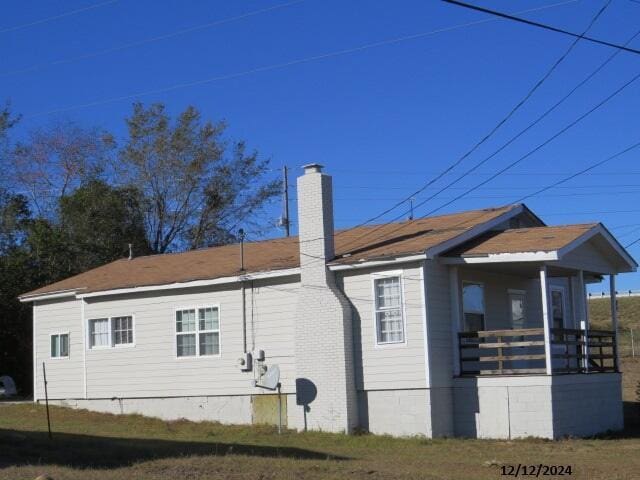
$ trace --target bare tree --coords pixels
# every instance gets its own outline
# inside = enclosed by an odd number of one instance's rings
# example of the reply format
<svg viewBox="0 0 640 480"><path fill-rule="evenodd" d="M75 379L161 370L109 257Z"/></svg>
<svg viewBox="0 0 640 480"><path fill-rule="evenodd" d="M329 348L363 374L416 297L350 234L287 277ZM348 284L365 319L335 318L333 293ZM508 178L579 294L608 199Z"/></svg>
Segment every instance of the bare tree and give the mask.
<svg viewBox="0 0 640 480"><path fill-rule="evenodd" d="M31 131L26 140L17 144L9 156L9 161L13 177L12 183L18 191L28 197L37 215L47 218L55 217L59 200L80 186L84 181L102 176L108 163L108 158L115 146L113 139L110 135L96 129L86 129L71 123L61 123Z"/></svg>
<svg viewBox="0 0 640 480"><path fill-rule="evenodd" d="M259 158L256 151L248 153L244 142L230 142L223 137L227 125L223 122L203 122L200 113L193 107L187 107L173 122L161 103L146 107L139 103L134 105L131 117L127 118L129 137L120 152L117 171L119 182L140 189L144 202L144 215L149 247L155 252L161 253L174 249L195 248L226 243L234 238L234 231L238 225L257 227L261 225L260 213L265 204L280 192L280 180L266 180L269 169L269 160Z"/></svg>

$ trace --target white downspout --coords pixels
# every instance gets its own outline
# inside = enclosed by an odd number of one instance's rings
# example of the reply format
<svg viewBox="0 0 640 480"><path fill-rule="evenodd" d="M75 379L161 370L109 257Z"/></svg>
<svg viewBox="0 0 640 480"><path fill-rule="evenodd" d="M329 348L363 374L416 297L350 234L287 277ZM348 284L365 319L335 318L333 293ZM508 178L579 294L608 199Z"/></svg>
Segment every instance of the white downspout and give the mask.
<svg viewBox="0 0 640 480"><path fill-rule="evenodd" d="M82 350L83 372L83 387L84 399L88 399L87 386L87 374L86 353L88 342L87 334L86 330L86 326L85 309L86 301L83 297L81 300L81 328L83 340L82 341Z"/></svg>
<svg viewBox="0 0 640 480"><path fill-rule="evenodd" d="M33 359L33 402L36 403L37 401L37 355L36 324L36 320L37 302L34 300L32 310L33 308L33 316L32 337Z"/></svg>

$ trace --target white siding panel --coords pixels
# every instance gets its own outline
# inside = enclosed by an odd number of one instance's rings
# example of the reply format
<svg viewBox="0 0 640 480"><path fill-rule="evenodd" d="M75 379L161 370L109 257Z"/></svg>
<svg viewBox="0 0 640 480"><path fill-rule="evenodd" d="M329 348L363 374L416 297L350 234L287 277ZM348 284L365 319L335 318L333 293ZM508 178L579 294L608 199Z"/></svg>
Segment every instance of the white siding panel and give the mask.
<svg viewBox="0 0 640 480"><path fill-rule="evenodd" d="M341 272L339 278L343 292L352 304L354 315L353 321L354 329L354 359L356 370L356 386L358 390L381 390L426 388L423 329L424 319L422 295L423 282L420 262L390 268L363 269L351 272ZM401 271L403 279L406 329L405 331L406 343L402 344L376 345L376 328L374 314L373 282L372 275L391 271Z"/></svg>
<svg viewBox="0 0 640 480"><path fill-rule="evenodd" d="M616 272L616 268L596 246L591 242L586 242L564 256L557 264L567 267L604 274Z"/></svg>
<svg viewBox="0 0 640 480"><path fill-rule="evenodd" d="M135 346L87 350L87 386L89 398L124 398L259 394L261 390L251 387L250 383L254 376L253 372L241 372L237 362L243 353L242 299L240 288L218 286L169 292L131 294L114 297L101 297L90 299L85 308L86 319L127 315L135 316ZM280 364L283 392L295 392L295 371L293 357L293 332L296 303L297 279L292 277L290 283L282 284L270 279L246 283L247 346L249 350L264 349L267 364ZM177 358L175 342L175 308L220 305L220 357Z"/></svg>
<svg viewBox="0 0 640 480"><path fill-rule="evenodd" d="M36 397L44 400L44 388L42 362L46 364L47 383L49 398L78 398L84 395L83 376L83 352L81 312L81 302L77 300L38 301L34 306L34 313L36 320L36 333L35 337L36 347ZM70 354L68 358L50 358L50 335L57 333L68 333L69 333L69 346Z"/></svg>

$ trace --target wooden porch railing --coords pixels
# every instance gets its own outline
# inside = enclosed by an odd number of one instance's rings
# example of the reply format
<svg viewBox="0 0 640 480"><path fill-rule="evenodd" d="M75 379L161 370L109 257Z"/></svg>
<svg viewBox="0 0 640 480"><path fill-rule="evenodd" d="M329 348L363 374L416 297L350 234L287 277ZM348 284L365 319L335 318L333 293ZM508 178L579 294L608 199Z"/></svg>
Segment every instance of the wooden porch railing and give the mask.
<svg viewBox="0 0 640 480"><path fill-rule="evenodd" d="M542 328L522 329L463 332L459 332L460 364L461 375L513 375L546 374L544 332ZM551 350L553 373L618 372L614 331L591 330L587 331L571 329L551 329Z"/></svg>

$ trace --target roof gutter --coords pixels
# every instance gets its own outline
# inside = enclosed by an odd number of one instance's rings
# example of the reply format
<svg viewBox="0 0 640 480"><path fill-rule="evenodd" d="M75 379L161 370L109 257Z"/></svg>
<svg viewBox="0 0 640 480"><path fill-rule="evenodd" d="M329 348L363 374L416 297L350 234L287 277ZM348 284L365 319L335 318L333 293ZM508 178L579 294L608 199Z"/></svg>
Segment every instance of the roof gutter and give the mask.
<svg viewBox="0 0 640 480"><path fill-rule="evenodd" d="M38 300L46 300L62 298L71 297L75 297L78 290L82 289L69 289L67 290L63 290L38 294L33 294L23 295L18 297L19 301L23 303L26 303Z"/></svg>
<svg viewBox="0 0 640 480"><path fill-rule="evenodd" d="M368 261L362 261L358 263L350 264L338 264L328 265L329 270L334 271L339 271L359 269L372 267L389 265L423 260L427 258L425 254L419 254L415 255L412 255L400 257L395 257L384 259Z"/></svg>
<svg viewBox="0 0 640 480"><path fill-rule="evenodd" d="M251 280L258 280L262 279L284 277L300 274L300 267L293 268L233 276L207 280L200 280L159 285L142 286L90 292L77 295L77 298L87 298L145 292L211 286L216 285L236 283Z"/></svg>

